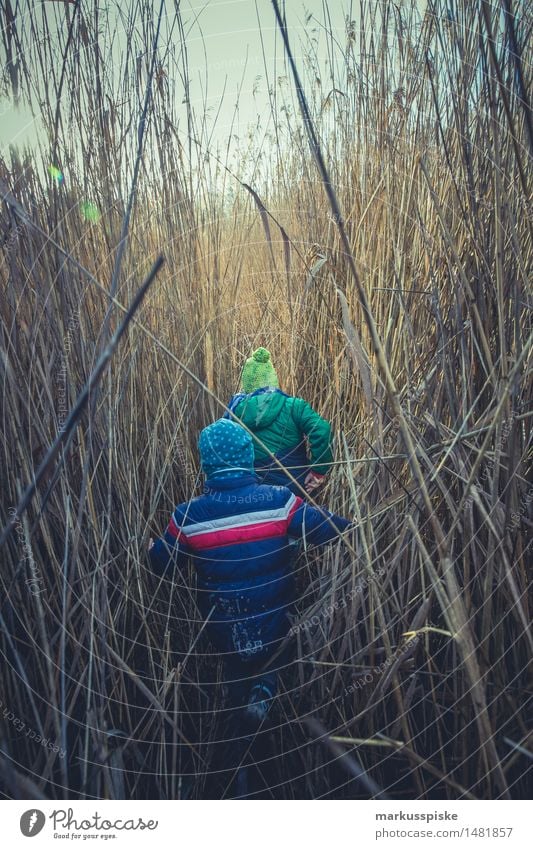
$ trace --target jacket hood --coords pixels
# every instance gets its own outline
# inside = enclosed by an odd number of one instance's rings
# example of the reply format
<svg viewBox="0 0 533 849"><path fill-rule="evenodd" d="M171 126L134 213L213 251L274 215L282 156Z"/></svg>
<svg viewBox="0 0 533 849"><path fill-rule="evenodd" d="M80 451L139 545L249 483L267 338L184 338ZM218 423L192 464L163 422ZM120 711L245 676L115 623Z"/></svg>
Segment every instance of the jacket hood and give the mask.
<svg viewBox="0 0 533 849"><path fill-rule="evenodd" d="M239 406L239 417L247 427L254 432L260 431L264 428L268 428L279 415L285 403L287 396L280 391L275 391L254 395L244 399Z"/></svg>

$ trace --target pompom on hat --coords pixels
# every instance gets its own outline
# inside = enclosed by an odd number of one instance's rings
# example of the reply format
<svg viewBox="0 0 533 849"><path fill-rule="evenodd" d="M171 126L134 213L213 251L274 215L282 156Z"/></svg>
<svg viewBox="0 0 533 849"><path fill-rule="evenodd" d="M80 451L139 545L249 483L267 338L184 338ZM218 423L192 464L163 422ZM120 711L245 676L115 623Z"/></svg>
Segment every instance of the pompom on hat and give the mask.
<svg viewBox="0 0 533 849"><path fill-rule="evenodd" d="M242 388L245 393L251 393L258 389L266 387L272 387L279 388L278 378L275 370L272 364L270 352L266 348L260 347L254 351L251 357L247 359L242 371L241 380L241 384Z"/></svg>

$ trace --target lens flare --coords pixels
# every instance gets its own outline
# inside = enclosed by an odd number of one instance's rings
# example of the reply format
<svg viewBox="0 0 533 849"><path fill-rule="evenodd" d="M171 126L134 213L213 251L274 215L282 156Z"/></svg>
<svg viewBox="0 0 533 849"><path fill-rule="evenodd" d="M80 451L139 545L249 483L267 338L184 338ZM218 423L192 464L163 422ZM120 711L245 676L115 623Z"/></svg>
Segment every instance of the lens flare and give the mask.
<svg viewBox="0 0 533 849"><path fill-rule="evenodd" d="M95 204L87 201L81 203L80 208L82 216L85 220L91 222L95 222L99 221L100 217L100 212Z"/></svg>
<svg viewBox="0 0 533 849"><path fill-rule="evenodd" d="M48 171L53 180L55 180L59 184L63 182L64 178L63 174L58 167L51 164L48 168Z"/></svg>

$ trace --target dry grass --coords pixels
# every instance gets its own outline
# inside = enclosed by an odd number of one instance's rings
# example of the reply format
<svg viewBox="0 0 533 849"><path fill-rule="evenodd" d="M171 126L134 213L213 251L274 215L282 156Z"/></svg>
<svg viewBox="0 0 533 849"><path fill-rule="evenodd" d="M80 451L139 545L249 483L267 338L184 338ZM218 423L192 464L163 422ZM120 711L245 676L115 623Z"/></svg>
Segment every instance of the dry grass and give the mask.
<svg viewBox="0 0 533 849"><path fill-rule="evenodd" d="M167 260L82 421L2 552L2 716L0 730L3 792L11 797L205 797L219 726L218 662L204 636L194 602L192 572L160 587L148 573L144 550L148 538L161 530L174 504L201 489L195 439L234 390L242 360L256 344L269 345L284 388L304 396L335 424L337 463L321 499L335 511L360 518L352 545L300 556L297 661L286 673L274 743L281 756L262 765L271 794L285 798L368 795L331 746L350 749L369 779L391 797L524 797L531 758L530 602L532 357L530 118L521 97L530 83L531 54L513 59L511 29L482 1L446 21L447 3L436 2L419 29L414 9L387 5L389 20L381 20L376 3L363 4L358 31L348 26L345 46L332 44L336 71L327 86L310 45L304 82L359 274L398 395L391 396L300 121L281 109L290 87L281 82L272 97L275 144L258 162L254 184L243 162L221 162L210 151L202 115L189 114L189 136L175 114L173 90L187 74L178 11L159 39L154 86L130 231L118 281L117 301L127 306L160 251ZM85 7L46 11L72 22L50 41L36 38L49 24L36 11L30 33L14 23L4 31L4 45L26 61L6 66L4 86L41 109L49 135L38 156L13 151L0 164L0 175L32 222L3 202L0 313L2 458L0 468L2 526L35 472L121 316L118 306L104 321L135 159L137 125L148 74L135 49L153 43L155 23L143 3L136 5L139 27L113 76L108 69L109 34ZM83 200L96 203L102 218L93 224L79 214ZM67 175L64 184L54 184L45 170L50 158ZM524 13L515 37L525 51L530 20ZM321 745L313 717L334 741ZM36 78L41 66L50 88Z"/></svg>

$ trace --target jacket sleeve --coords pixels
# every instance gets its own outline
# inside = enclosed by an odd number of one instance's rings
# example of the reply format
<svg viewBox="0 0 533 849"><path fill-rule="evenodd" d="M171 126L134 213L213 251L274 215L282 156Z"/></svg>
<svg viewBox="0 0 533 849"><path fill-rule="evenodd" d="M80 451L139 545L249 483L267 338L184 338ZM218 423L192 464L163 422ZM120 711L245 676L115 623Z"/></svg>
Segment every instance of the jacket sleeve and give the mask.
<svg viewBox="0 0 533 849"><path fill-rule="evenodd" d="M301 434L308 437L311 455L311 470L319 474L327 474L330 470L333 458L332 445L332 431L330 423L320 416L304 399L296 398L293 406L295 423L299 427Z"/></svg>
<svg viewBox="0 0 533 849"><path fill-rule="evenodd" d="M188 557L192 552L187 544L183 534L180 530L177 520L178 507L171 518L163 537L157 539L153 547L148 551L150 563L154 572L160 576L164 575L172 568L185 565Z"/></svg>
<svg viewBox="0 0 533 849"><path fill-rule="evenodd" d="M289 536L297 538L305 538L310 544L317 545L325 544L338 538L344 531L352 526L352 522L323 508L315 508L307 502L303 502L299 499L300 503L291 516L288 527Z"/></svg>

